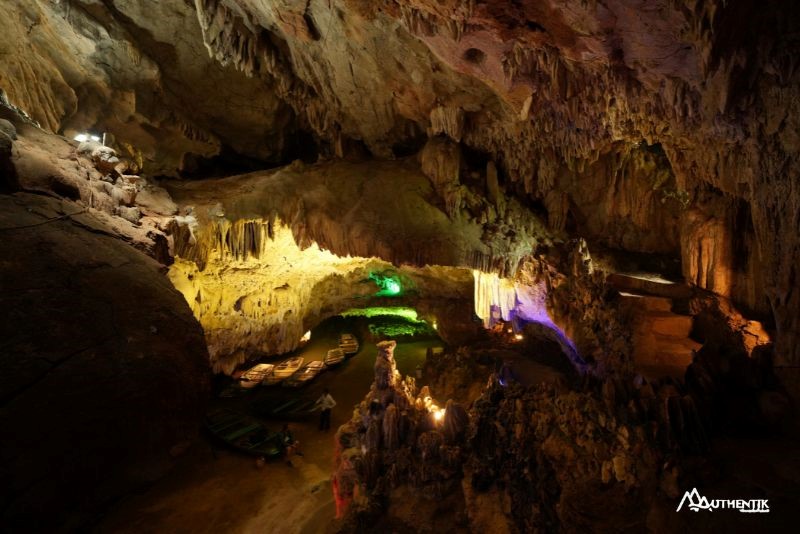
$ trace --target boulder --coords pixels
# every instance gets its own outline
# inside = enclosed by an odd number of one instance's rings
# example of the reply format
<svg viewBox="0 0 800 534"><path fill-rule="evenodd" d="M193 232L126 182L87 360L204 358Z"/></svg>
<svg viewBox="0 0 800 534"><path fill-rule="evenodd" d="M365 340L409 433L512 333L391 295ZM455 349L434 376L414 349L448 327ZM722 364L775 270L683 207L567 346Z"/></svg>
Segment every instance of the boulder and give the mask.
<svg viewBox="0 0 800 534"><path fill-rule="evenodd" d="M84 155L90 158L99 172L105 174L116 172L116 168L120 163L115 150L98 142L92 141L81 142L77 149L78 154Z"/></svg>
<svg viewBox="0 0 800 534"><path fill-rule="evenodd" d="M112 501L164 474L174 461L173 456L194 439L200 426L209 389L208 356L201 329L185 301L160 271L160 264L125 243L102 232L102 221L79 225L68 215L82 211L80 205L35 194L0 195L0 257L0 302L5 311L0 331L5 346L0 354L0 463L3 482L0 486L0 522L5 532L79 530ZM91 214L83 213L81 223L87 223Z"/></svg>
<svg viewBox="0 0 800 534"><path fill-rule="evenodd" d="M124 219L134 224L138 224L141 217L141 210L137 207L131 207L121 206L117 208L117 214Z"/></svg>
<svg viewBox="0 0 800 534"><path fill-rule="evenodd" d="M16 140L17 136L16 127L9 121L5 119L0 119L0 133L5 134L8 138L12 140Z"/></svg>

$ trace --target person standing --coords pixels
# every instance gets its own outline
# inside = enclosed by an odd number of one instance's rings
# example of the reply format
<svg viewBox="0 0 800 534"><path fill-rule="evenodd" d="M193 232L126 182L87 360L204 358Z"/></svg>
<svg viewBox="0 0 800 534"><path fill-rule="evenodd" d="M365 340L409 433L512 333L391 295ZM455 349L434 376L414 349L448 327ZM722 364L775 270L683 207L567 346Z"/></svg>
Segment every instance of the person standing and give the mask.
<svg viewBox="0 0 800 534"><path fill-rule="evenodd" d="M330 427L331 409L337 405L335 401L330 394L328 389L325 388L322 395L320 396L315 405L321 410L319 426L319 430L328 430Z"/></svg>
<svg viewBox="0 0 800 534"><path fill-rule="evenodd" d="M285 424L280 433L280 438L283 449L286 462L290 467L294 467L291 459L291 455L304 456L299 450L299 442L294 437L289 428L288 424Z"/></svg>

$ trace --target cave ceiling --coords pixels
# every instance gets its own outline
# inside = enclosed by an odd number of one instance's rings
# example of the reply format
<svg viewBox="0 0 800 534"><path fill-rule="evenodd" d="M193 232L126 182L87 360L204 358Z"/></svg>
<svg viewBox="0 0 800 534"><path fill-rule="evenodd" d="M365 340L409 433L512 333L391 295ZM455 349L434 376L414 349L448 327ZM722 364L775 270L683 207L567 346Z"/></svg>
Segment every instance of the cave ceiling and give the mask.
<svg viewBox="0 0 800 534"><path fill-rule="evenodd" d="M299 158L389 162L398 158L430 177L439 204L450 218L470 210L470 191L483 191L499 213L498 197L515 198L548 222L547 235L579 235L614 249L679 257L684 278L775 322L779 363L796 363L800 292L793 291L800 248L798 233L798 78L795 56L798 19L795 6L781 3L595 0L590 1L258 0L171 0L148 2L129 0L31 0L0 5L5 30L0 38L0 86L11 103L23 109L45 129L71 137L81 131L105 132L120 153L139 162L147 176L183 176L219 156L269 167ZM473 214L484 227L494 219Z"/></svg>

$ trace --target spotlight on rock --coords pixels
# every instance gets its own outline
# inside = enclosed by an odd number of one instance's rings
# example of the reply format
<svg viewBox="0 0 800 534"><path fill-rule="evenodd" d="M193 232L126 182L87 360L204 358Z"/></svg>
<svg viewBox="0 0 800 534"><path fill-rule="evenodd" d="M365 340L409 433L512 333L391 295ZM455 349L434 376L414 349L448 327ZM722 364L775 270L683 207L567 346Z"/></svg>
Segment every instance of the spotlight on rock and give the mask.
<svg viewBox="0 0 800 534"><path fill-rule="evenodd" d="M438 408L433 410L433 414L434 420L438 423L440 423L443 419L445 415L445 409L438 409Z"/></svg>
<svg viewBox="0 0 800 534"><path fill-rule="evenodd" d="M402 292L402 286L396 273L380 272L378 273L374 272L369 274L369 278L378 286L379 290L374 296L386 296L390 297L399 296Z"/></svg>
<svg viewBox="0 0 800 534"><path fill-rule="evenodd" d="M99 136L86 133L80 133L74 136L74 140L81 143L89 141L95 142L99 142L102 140Z"/></svg>

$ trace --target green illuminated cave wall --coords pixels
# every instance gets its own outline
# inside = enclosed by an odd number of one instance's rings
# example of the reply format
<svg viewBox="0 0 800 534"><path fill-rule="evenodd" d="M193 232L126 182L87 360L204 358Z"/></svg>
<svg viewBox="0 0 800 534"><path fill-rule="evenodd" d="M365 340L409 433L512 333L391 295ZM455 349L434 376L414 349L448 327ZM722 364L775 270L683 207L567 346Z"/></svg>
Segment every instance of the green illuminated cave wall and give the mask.
<svg viewBox="0 0 800 534"><path fill-rule="evenodd" d="M415 309L407 307L370 307L366 308L346 310L341 315L345 317L362 317L368 319L368 327L372 335L389 337L412 336L428 336L436 334L435 330L424 320L420 319Z"/></svg>
<svg viewBox="0 0 800 534"><path fill-rule="evenodd" d="M389 297L402 295L403 287L398 274L390 271L385 271L383 272L374 272L370 273L369 278L371 280L377 285L379 289L375 294L375 296L380 296Z"/></svg>

